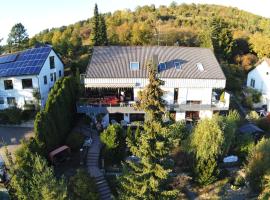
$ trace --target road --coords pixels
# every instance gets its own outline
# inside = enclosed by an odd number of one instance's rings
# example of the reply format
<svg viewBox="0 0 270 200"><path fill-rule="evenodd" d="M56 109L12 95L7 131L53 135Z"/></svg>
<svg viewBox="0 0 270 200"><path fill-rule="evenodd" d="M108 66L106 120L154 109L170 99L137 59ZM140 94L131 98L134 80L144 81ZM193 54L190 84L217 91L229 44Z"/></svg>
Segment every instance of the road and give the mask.
<svg viewBox="0 0 270 200"><path fill-rule="evenodd" d="M3 146L6 145L7 145L9 151L12 153L19 147L20 141L20 140L24 138L26 139L31 137L35 134L33 134L33 129L31 128L17 128L11 127L13 128L4 127L0 127L0 153L3 157L4 153L4 149Z"/></svg>

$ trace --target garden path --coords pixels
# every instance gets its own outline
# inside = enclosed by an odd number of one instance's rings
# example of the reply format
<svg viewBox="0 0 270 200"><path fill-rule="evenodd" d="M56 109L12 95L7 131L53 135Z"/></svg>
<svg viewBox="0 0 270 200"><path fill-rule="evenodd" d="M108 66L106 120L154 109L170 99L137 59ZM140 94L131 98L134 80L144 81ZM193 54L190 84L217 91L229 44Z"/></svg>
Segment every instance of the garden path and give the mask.
<svg viewBox="0 0 270 200"><path fill-rule="evenodd" d="M87 166L88 172L92 178L94 176L100 197L101 200L112 200L112 196L111 191L105 178L102 172L100 171L99 166L99 156L101 148L101 144L98 132L95 130L91 129L91 134L93 141L91 146L88 151L87 156Z"/></svg>

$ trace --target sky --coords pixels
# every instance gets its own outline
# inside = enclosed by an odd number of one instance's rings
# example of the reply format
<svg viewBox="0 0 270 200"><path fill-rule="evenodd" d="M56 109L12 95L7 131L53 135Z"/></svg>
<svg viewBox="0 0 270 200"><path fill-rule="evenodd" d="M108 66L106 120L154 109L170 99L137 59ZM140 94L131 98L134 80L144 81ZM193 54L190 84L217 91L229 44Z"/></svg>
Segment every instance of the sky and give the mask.
<svg viewBox="0 0 270 200"><path fill-rule="evenodd" d="M93 15L94 4L97 3L101 13L110 12L121 9L129 9L134 10L139 5L149 5L153 4L157 7L161 5L168 5L172 2L169 0L1 0L0 13L0 38L3 38L2 44L5 43L12 26L17 23L21 22L27 30L29 36L32 36L47 28L58 27L71 24L81 20L85 20ZM175 0L176 4L187 3L202 3L222 5L236 7L253 13L259 15L270 18L270 14L269 10L270 6L270 0L256 0L258 1L250 0Z"/></svg>

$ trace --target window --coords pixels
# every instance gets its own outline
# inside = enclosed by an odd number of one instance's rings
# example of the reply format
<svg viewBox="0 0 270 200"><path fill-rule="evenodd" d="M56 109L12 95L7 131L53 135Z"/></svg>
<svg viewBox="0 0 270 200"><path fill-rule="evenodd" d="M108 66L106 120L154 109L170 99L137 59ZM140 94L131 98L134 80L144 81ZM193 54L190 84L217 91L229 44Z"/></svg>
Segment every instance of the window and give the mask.
<svg viewBox="0 0 270 200"><path fill-rule="evenodd" d="M174 62L175 69L178 70L182 69L182 64L181 66L180 62Z"/></svg>
<svg viewBox="0 0 270 200"><path fill-rule="evenodd" d="M52 74L51 72L50 77L51 82L53 82L53 72Z"/></svg>
<svg viewBox="0 0 270 200"><path fill-rule="evenodd" d="M4 80L4 84L5 90L8 90L13 89L13 84L12 80Z"/></svg>
<svg viewBox="0 0 270 200"><path fill-rule="evenodd" d="M25 89L33 88L32 79L22 79L22 88Z"/></svg>
<svg viewBox="0 0 270 200"><path fill-rule="evenodd" d="M53 73L54 83L56 80L56 72Z"/></svg>
<svg viewBox="0 0 270 200"><path fill-rule="evenodd" d="M0 104L4 104L4 98L2 97L0 97Z"/></svg>
<svg viewBox="0 0 270 200"><path fill-rule="evenodd" d="M196 65L198 70L200 71L204 71L204 67L202 63L197 63Z"/></svg>
<svg viewBox="0 0 270 200"><path fill-rule="evenodd" d="M62 75L62 71L60 69L59 71L59 77L63 76Z"/></svg>
<svg viewBox="0 0 270 200"><path fill-rule="evenodd" d="M7 97L7 101L8 105L15 106L16 104L16 102L15 97Z"/></svg>
<svg viewBox="0 0 270 200"><path fill-rule="evenodd" d="M250 84L251 87L254 88L255 88L255 80L253 79L251 79Z"/></svg>
<svg viewBox="0 0 270 200"><path fill-rule="evenodd" d="M50 69L54 69L55 67L55 65L54 56L50 56L49 58L50 64Z"/></svg>
<svg viewBox="0 0 270 200"><path fill-rule="evenodd" d="M159 63L158 68L159 71L165 70L166 68L166 64L164 63Z"/></svg>
<svg viewBox="0 0 270 200"><path fill-rule="evenodd" d="M139 70L139 62L130 62L130 69L133 70Z"/></svg>
<svg viewBox="0 0 270 200"><path fill-rule="evenodd" d="M45 86L47 83L47 76L43 76L44 84Z"/></svg>
<svg viewBox="0 0 270 200"><path fill-rule="evenodd" d="M178 97L178 88L174 88L174 103L177 103Z"/></svg>

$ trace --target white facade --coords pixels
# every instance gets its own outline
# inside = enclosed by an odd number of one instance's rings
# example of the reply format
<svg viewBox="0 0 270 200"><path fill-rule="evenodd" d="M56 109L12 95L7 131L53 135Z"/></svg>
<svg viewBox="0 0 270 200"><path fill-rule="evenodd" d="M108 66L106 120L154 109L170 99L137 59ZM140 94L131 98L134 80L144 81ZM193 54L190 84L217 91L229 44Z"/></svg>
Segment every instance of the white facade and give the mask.
<svg viewBox="0 0 270 200"><path fill-rule="evenodd" d="M270 112L270 66L268 62L269 61L263 60L258 66L248 73L247 82L247 87L250 87L262 92L262 102L260 103L267 105L268 112Z"/></svg>
<svg viewBox="0 0 270 200"><path fill-rule="evenodd" d="M186 111L177 111L175 114L175 118L177 121L181 120L185 120L187 117L188 106L193 109L190 110L194 112L194 108L191 107L195 105L197 114L199 118L211 118L213 114L212 106L216 103L215 106L218 106L217 110L228 110L229 107L230 97L228 93L225 93L225 102L213 102L213 89L225 89L226 80L222 79L182 79L168 78L164 79L160 78L166 83L160 88L165 92L164 99L168 105L174 105L187 106ZM148 83L148 79L144 78L120 78L116 79L100 78L85 78L84 83L86 88L121 88L128 87L133 89L134 102L138 99L138 92L144 89L144 88ZM123 112L124 116L123 119L128 122L130 121L129 114L129 110L125 111L127 112ZM106 117L103 119L105 124L109 123L109 118L107 114ZM210 108L205 110L205 107Z"/></svg>
<svg viewBox="0 0 270 200"><path fill-rule="evenodd" d="M22 108L26 104L32 104L36 102L36 101L33 95L34 90L39 91L41 96L41 106L44 106L48 96L50 89L54 84L60 77L64 76L64 66L62 62L53 50L51 50L39 74L37 75L18 76L8 77L0 77L0 109L5 109L9 107L14 106L13 102L17 107ZM23 88L22 79L32 79L32 87L28 88ZM4 84L5 80L12 80L13 89L6 89ZM50 62L49 58L54 55L55 68L50 69ZM46 75L47 79L47 84L45 84L44 78ZM12 99L12 104L9 103ZM51 82L51 75L53 79ZM16 101L14 103L13 99Z"/></svg>

